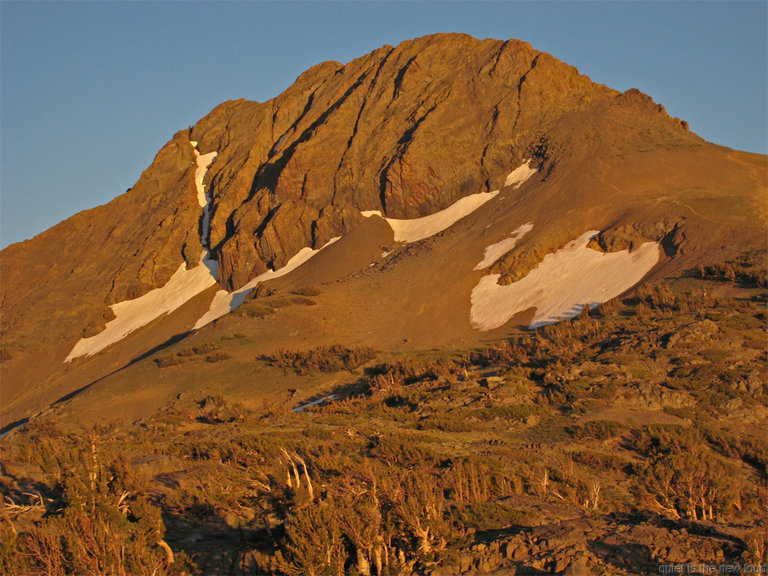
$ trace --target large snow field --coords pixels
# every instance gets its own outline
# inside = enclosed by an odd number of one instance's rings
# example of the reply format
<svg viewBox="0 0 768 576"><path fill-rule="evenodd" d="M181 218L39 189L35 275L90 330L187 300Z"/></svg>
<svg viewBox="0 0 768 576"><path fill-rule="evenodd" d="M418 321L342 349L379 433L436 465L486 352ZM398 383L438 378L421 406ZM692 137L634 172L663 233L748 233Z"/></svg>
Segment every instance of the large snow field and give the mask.
<svg viewBox="0 0 768 576"><path fill-rule="evenodd" d="M619 295L640 281L659 260L659 243L647 241L631 253L627 250L607 254L586 247L588 243L599 231L587 232L554 253L546 255L540 264L526 276L517 282L504 286L498 284L499 274L485 275L472 291L470 321L473 328L484 331L500 327L516 314L530 308L535 308L535 314L528 328L534 328L566 318L576 317L586 305L593 307Z"/></svg>
<svg viewBox="0 0 768 576"><path fill-rule="evenodd" d="M67 362L82 355L92 355L117 342L132 332L148 324L163 314L172 312L198 294L217 282L209 267L216 262L204 262L188 270L186 264L182 264L164 286L154 289L138 298L113 304L111 307L116 317L107 324L105 330L94 336L81 339L74 347L64 362Z"/></svg>
<svg viewBox="0 0 768 576"><path fill-rule="evenodd" d="M511 236L491 245L485 247L483 260L474 267L474 270L482 270L492 265L514 248L518 240L533 229L533 223L528 223L522 225L512 232Z"/></svg>
<svg viewBox="0 0 768 576"><path fill-rule="evenodd" d="M334 237L322 247L315 250L305 246L287 262L285 266L276 270L268 270L254 278L241 288L232 292L221 290L216 293L208 311L196 322L194 329L199 329L212 321L233 311L242 304L249 293L259 284L285 275L302 265L322 250L340 239L340 237Z"/></svg>
<svg viewBox="0 0 768 576"><path fill-rule="evenodd" d="M138 298L118 303L111 306L116 317L107 324L105 330L93 337L81 339L74 347L65 361L70 361L79 356L95 354L164 314L172 312L194 297L217 282L218 274L218 262L210 257L207 244L210 224L210 195L206 194L203 182L207 171L218 153L199 154L196 142L190 141L196 157L196 167L194 177L198 202L202 209L201 242L204 249L201 258L201 264L189 270L183 262L164 287L157 288ZM404 243L415 242L443 231L499 194L499 190L463 197L445 209L431 215L415 219L396 219L384 218L392 228L395 241ZM260 283L285 275L302 265L318 252L340 238L334 238L318 250L305 247L290 259L285 266L277 270L269 270L253 279L243 287L231 293L223 289L216 293L208 311L194 324L197 329L234 310L244 301L250 291ZM487 248L484 260L492 259L487 267L512 248L517 240L530 230L525 224L513 233L513 237ZM508 175L505 185L518 187L536 172L526 162ZM363 216L381 215L380 211L363 211Z"/></svg>

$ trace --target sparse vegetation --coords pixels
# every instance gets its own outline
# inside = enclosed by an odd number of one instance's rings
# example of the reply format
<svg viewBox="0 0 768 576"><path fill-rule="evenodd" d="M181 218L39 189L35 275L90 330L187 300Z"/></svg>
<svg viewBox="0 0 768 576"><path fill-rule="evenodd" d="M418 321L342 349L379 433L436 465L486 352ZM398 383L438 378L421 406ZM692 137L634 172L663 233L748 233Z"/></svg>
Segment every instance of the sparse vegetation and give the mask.
<svg viewBox="0 0 768 576"><path fill-rule="evenodd" d="M320 295L321 291L318 287L314 286L307 286L299 288L292 291L292 293L297 295L310 297Z"/></svg>
<svg viewBox="0 0 768 576"><path fill-rule="evenodd" d="M203 343L192 348L194 355L204 355L208 353L213 351L218 350L219 346L215 344L211 343Z"/></svg>
<svg viewBox="0 0 768 576"><path fill-rule="evenodd" d="M302 294L300 290L296 290L293 295L284 297L268 295L264 297L254 299L246 302L237 309L237 313L242 316L250 318L259 318L271 315L284 308L296 305L303 306L313 306L317 303L305 294Z"/></svg>
<svg viewBox="0 0 768 576"><path fill-rule="evenodd" d="M328 372L335 372L343 370L351 370L367 362L375 357L375 353L372 348L364 347L348 348L342 345L337 344L329 346L322 346L303 351L289 351L281 349L270 355L264 355L261 359L274 366L293 370L298 374L306 374L313 371Z"/></svg>
<svg viewBox="0 0 768 576"><path fill-rule="evenodd" d="M183 356L179 354L172 354L159 357L155 361L158 367L163 368L182 364L187 361L187 357Z"/></svg>
<svg viewBox="0 0 768 576"><path fill-rule="evenodd" d="M184 348L173 354L163 355L154 360L158 367L163 368L182 364L192 359L196 356L206 356L207 362L215 362L231 358L230 354L224 351L218 351L220 347L216 344L208 342L193 346Z"/></svg>
<svg viewBox="0 0 768 576"><path fill-rule="evenodd" d="M468 574L502 570L559 574L582 560L594 573L631 574L691 560L713 565L764 562L768 459L761 427L768 412L765 343L764 300L715 295L701 287L712 280L654 284L578 317L475 350L417 360L412 357L371 364L347 378L338 398L301 412L266 404L260 409L247 408L222 394L177 399L157 415L130 426L73 431L43 417L33 421L1 446L3 496L0 565L4 574L135 573L398 574ZM280 350L259 360L297 374L342 372L364 366L376 358L374 350L337 345L298 351ZM157 359L168 364L229 355L210 342Z"/></svg>
<svg viewBox="0 0 768 576"><path fill-rule="evenodd" d="M699 278L737 284L747 287L757 287L764 288L768 287L768 254L764 251L744 253L740 258L710 265L700 265L697 272Z"/></svg>
<svg viewBox="0 0 768 576"><path fill-rule="evenodd" d="M206 361L210 363L214 363L225 360L229 359L232 357L229 353L222 351L217 351L213 353L206 356Z"/></svg>

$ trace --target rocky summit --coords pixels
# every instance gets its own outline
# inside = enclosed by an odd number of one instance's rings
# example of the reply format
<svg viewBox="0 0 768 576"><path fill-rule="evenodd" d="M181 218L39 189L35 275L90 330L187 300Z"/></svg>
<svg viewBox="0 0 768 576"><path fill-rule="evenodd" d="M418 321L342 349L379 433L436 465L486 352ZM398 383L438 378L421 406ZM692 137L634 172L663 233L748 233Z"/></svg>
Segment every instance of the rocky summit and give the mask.
<svg viewBox="0 0 768 576"><path fill-rule="evenodd" d="M463 573L519 570L519 574L655 571L658 563L749 558L766 547L736 525L756 521L757 476L765 483L765 461L752 425L765 408L764 306L768 176L765 157L708 143L638 89L616 92L523 41L479 40L460 34L439 34L380 48L346 64L326 61L307 70L283 93L268 101L228 100L170 139L129 192L0 252L3 430L30 442L71 427L112 421L129 452L135 430L151 430L157 458L134 460L131 469L156 488L154 499L133 507L159 505L170 536L149 541L132 570L145 570L158 549L168 569L173 550L189 553L185 570L242 573ZM192 497L178 491L201 471L181 462L202 449L189 438L181 449L172 439L176 429L237 444L217 461L234 477L253 466L255 476L235 480L254 489L213 505L210 494L197 496L206 522L185 521ZM697 500L664 490L663 454L684 457L679 447L701 451L713 478L730 466L743 487L739 502L718 500L719 483ZM706 404L714 415L726 406L744 416L738 424L704 425L695 407ZM56 498L51 491L34 503L9 500L47 522ZM221 551L195 542L232 532L239 543ZM350 478L356 496L334 489L332 469L338 464ZM321 525L329 529L320 554L305 538ZM351 448L367 462L334 462L330 454ZM11 447L7 455L20 466L45 468ZM43 538L40 523L12 531ZM291 430L313 438L305 450ZM403 472L419 461L421 480ZM523 463L512 471L500 463L520 457ZM623 561L616 550L627 543L633 548ZM4 471L3 482L25 493ZM382 461L403 473L383 473ZM268 427L281 442L270 445Z"/></svg>

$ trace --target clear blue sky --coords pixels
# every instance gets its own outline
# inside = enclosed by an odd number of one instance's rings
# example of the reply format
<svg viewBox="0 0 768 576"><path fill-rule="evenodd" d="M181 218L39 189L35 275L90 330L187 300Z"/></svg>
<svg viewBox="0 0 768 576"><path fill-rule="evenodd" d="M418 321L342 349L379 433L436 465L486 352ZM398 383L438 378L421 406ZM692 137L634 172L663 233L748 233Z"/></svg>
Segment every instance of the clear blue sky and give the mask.
<svg viewBox="0 0 768 576"><path fill-rule="evenodd" d="M242 97L263 101L280 94L307 67L324 60L348 61L383 45L435 32L465 32L479 38L520 38L574 66L594 80L620 90L637 87L665 106L670 114L688 120L694 132L711 141L742 150L767 153L768 3L764 0L744 2L555 2L11 2L2 0L0 4L1 79L0 88L0 247L30 237L81 210L103 204L131 187L172 133L193 124L221 101Z"/></svg>

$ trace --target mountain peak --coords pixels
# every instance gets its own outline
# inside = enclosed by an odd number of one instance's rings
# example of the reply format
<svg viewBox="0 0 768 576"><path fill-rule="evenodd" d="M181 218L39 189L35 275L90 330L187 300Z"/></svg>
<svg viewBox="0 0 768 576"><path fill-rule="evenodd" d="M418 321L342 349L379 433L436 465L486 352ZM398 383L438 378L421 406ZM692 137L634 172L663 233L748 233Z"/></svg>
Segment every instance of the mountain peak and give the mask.
<svg viewBox="0 0 768 576"><path fill-rule="evenodd" d="M220 259L223 283L235 289L268 268L282 265L303 246L318 247L337 234L343 234L359 221L349 212L377 208L389 216L398 218L423 216L443 208L469 192L500 187L509 168L518 164L537 138L540 123L599 98L611 97L614 92L595 84L572 68L520 41L477 40L462 34L437 34L403 42L394 48L386 46L347 64L323 63L308 69L287 91L261 106L244 103L227 117L205 118L192 130L192 138L221 153L212 171L213 210L212 240ZM234 149L226 145L234 130L250 134L251 147ZM229 127L226 135L217 127L224 123ZM237 179L229 177L238 166Z"/></svg>
<svg viewBox="0 0 768 576"><path fill-rule="evenodd" d="M525 323L519 304L508 305L513 293L543 314L546 303L520 291L537 277L551 278L552 261L598 268L635 279L677 274L700 264L703 258L723 258L754 244L764 220L760 182L765 182L765 159L737 153L704 142L637 89L621 93L593 82L574 68L520 40L479 40L463 34L436 34L382 47L349 63L323 62L307 70L283 93L265 102L232 99L217 106L190 129L179 131L161 150L130 191L104 206L78 214L26 243L7 247L1 260L3 343L13 358L3 364L4 419L22 415L138 359L155 347L201 325L201 318L219 318L246 301L255 286L292 287L314 282L329 286L321 340L331 333L376 346L456 344L480 339L478 325L504 334ZM547 314L546 322L577 295L603 301L594 282L569 289ZM281 342L285 334L301 330L289 321L263 342ZM636 283L597 275L616 294ZM98 356L82 362L76 350L100 351L94 337L111 346ZM501 301L498 307L474 307L475 294ZM494 260L477 269L487 248ZM483 321L473 320L473 310L483 309ZM628 262L643 268L627 272ZM63 359L77 359L62 369Z"/></svg>

